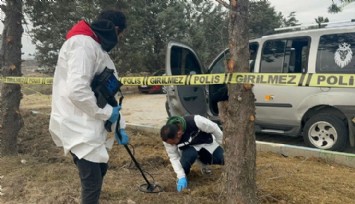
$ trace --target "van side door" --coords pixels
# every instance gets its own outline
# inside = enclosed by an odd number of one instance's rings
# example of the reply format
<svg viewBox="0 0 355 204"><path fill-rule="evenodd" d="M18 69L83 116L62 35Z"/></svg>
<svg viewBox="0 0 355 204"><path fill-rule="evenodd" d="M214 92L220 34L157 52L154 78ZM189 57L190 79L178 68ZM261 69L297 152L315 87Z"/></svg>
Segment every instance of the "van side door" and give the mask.
<svg viewBox="0 0 355 204"><path fill-rule="evenodd" d="M168 115L180 115L182 116L187 115L198 114L206 117L207 111L205 85L172 85L166 87L167 95L167 100L166 107ZM175 42L169 42L168 44L166 58L166 75L184 75L199 74L203 74L205 71L196 54L190 47L181 43Z"/></svg>
<svg viewBox="0 0 355 204"><path fill-rule="evenodd" d="M255 84L253 89L256 99L255 105L256 107L256 131L275 133L295 135L299 134L300 123L299 123L301 115L297 115L297 104L301 104L302 96L307 95L306 91L310 94L319 90L320 88L287 86L260 84ZM259 73L306 73L308 68L309 49L311 42L311 38L307 36L302 37L296 37L280 39L271 39L263 41L258 70Z"/></svg>

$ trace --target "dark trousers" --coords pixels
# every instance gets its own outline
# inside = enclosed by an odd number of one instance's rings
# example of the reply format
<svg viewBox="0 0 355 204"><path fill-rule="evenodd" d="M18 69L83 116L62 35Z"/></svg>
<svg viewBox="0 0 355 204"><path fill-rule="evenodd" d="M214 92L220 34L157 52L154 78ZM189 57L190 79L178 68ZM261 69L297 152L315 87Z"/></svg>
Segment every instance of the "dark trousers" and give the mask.
<svg viewBox="0 0 355 204"><path fill-rule="evenodd" d="M106 163L96 163L88 161L84 159L79 159L75 154L71 153L73 157L74 162L78 169L81 182L81 203L84 204L98 204L104 177L106 173L108 168L108 164Z"/></svg>
<svg viewBox="0 0 355 204"><path fill-rule="evenodd" d="M197 151L194 147L190 146L183 150L182 150L181 154L180 163L181 163L186 175L188 175L190 171L192 164L196 161L197 157L203 164L215 164L224 165L224 150L219 146L212 154L205 149L203 148L199 151Z"/></svg>

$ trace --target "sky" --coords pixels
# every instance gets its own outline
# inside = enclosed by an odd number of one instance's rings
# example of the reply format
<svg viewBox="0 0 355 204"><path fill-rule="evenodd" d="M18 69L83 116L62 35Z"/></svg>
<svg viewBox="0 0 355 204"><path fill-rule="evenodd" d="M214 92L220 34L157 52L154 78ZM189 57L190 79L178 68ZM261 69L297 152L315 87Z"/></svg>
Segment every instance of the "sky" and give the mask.
<svg viewBox="0 0 355 204"><path fill-rule="evenodd" d="M269 1L276 11L282 12L283 16L287 17L292 11L296 11L296 17L299 21L299 23L306 24L311 24L316 23L314 19L320 16L328 18L330 22L349 21L352 19L355 19L355 2L347 5L343 8L342 12L335 14L328 13L328 8L331 4L332 0L269 0ZM335 4L338 0L334 0Z"/></svg>
<svg viewBox="0 0 355 204"><path fill-rule="evenodd" d="M330 22L335 22L350 21L351 19L355 19L355 2L348 5L343 8L343 11L337 14L331 14L327 12L328 8L331 4L332 0L268 0L277 12L282 12L283 16L288 16L292 11L296 11L296 17L299 21L299 23L306 24L311 24L316 23L314 19L320 16L328 18ZM31 55L35 54L35 46L31 43L31 38L28 33L29 27L24 25L24 34L22 38L23 48L22 52L24 53L23 59L31 58L30 54ZM4 18L4 13L0 13L0 19L3 20ZM2 34L3 27L2 23L0 23L0 31ZM227 2L229 0L224 0ZM338 0L333 0L336 2Z"/></svg>

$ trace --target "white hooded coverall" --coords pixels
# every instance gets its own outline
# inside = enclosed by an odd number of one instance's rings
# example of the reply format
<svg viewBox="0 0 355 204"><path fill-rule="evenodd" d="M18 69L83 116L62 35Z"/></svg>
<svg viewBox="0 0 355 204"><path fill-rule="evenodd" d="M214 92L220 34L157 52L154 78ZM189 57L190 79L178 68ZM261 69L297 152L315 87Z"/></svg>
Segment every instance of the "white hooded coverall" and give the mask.
<svg viewBox="0 0 355 204"><path fill-rule="evenodd" d="M113 108L108 104L102 109L96 105L96 99L90 85L95 75L101 74L105 67L115 70L115 76L117 77L116 69L113 62L106 51L101 48L99 43L89 36L81 35L75 35L67 40L63 45L60 51L53 81L52 98L52 110L50 118L49 131L54 141L57 146L63 146L65 155L70 151L76 155L79 159L83 158L89 161L99 163L108 163L109 156L106 148L111 148L113 143L113 137L109 142L107 139L107 132L104 127L104 122L111 117ZM121 115L120 128L125 128L125 123Z"/></svg>

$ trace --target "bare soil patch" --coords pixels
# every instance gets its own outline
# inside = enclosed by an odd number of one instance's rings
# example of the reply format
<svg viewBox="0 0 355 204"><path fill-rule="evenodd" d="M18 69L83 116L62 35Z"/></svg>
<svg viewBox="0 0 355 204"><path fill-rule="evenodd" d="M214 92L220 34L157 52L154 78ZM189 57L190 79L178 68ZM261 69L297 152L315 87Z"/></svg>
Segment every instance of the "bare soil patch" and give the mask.
<svg viewBox="0 0 355 204"><path fill-rule="evenodd" d="M19 155L15 157L0 157L0 203L18 204L23 203L80 203L80 185L77 171L70 157L63 156L63 150L55 146L48 132L48 125L50 108L45 95L41 101L41 95L25 97L21 105L21 112L25 122L25 127L21 130L18 143L19 147ZM143 193L138 190L139 186L146 183L141 174L134 166L127 152L122 146L115 144L110 153L109 170L105 179L100 203L152 203L156 204L175 203L225 203L221 197L221 175L223 171L223 166L212 166L213 175L202 175L198 167L194 166L189 179L189 190L180 193L176 192L176 178L158 135L128 130L131 146L136 158L146 172L148 178L163 187L163 192L154 194ZM316 158L286 157L271 153L259 153L257 155L257 184L260 203L330 203L334 204L355 203L355 172L353 168L332 164Z"/></svg>

